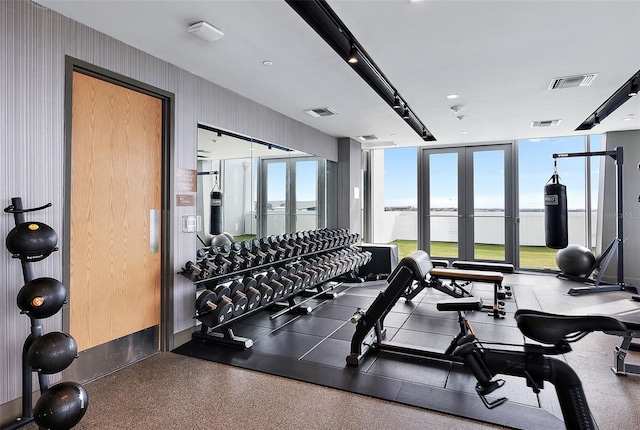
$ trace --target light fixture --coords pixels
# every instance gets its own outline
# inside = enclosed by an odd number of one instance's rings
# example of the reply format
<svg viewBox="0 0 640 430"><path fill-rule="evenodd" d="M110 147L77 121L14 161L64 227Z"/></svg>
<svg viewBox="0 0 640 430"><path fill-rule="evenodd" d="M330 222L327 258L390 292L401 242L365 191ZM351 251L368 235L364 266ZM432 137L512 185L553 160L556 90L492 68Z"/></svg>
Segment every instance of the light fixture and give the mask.
<svg viewBox="0 0 640 430"><path fill-rule="evenodd" d="M325 0L284 0L343 60L348 61L355 72L391 107L396 111L398 115L403 116L404 110L409 109L410 117L405 119L407 124L425 141L436 141L435 137L427 130L427 136L423 138L423 132L426 127L404 100L392 84L337 14L333 10ZM401 104L399 108L395 107L397 95ZM355 56L358 61L353 63L348 60Z"/></svg>
<svg viewBox="0 0 640 430"><path fill-rule="evenodd" d="M456 99L460 96L457 94L449 94L445 96L447 97L446 98L450 100L455 99Z"/></svg>
<svg viewBox="0 0 640 430"><path fill-rule="evenodd" d="M465 115L460 115L456 117L458 120L463 120L465 117Z"/></svg>
<svg viewBox="0 0 640 430"><path fill-rule="evenodd" d="M410 113L409 109L405 107L403 114L403 119L407 120L410 119Z"/></svg>
<svg viewBox="0 0 640 430"><path fill-rule="evenodd" d="M348 58L347 59L348 63L353 64L354 64L358 63L357 50L357 49L354 43L353 45L352 43Z"/></svg>
<svg viewBox="0 0 640 430"><path fill-rule="evenodd" d="M640 70L632 76L601 105L578 126L575 131L589 130L602 121L633 96L637 95L638 89L638 83L640 80Z"/></svg>
<svg viewBox="0 0 640 430"><path fill-rule="evenodd" d="M394 97L393 109L400 110L402 107L400 99L400 97L396 94Z"/></svg>
<svg viewBox="0 0 640 430"><path fill-rule="evenodd" d="M222 31L207 23L207 22L202 21L194 24L189 27L186 31L201 39L208 42L212 42L220 39L225 35Z"/></svg>
<svg viewBox="0 0 640 430"><path fill-rule="evenodd" d="M462 105L453 105L455 106L451 106L450 109L452 111L455 113L459 112L463 107Z"/></svg>
<svg viewBox="0 0 640 430"><path fill-rule="evenodd" d="M273 64L273 62L269 60L264 60L262 64L265 66L272 66Z"/></svg>
<svg viewBox="0 0 640 430"><path fill-rule="evenodd" d="M633 79L630 89L628 93L628 96L631 97L638 95L638 84L637 79Z"/></svg>

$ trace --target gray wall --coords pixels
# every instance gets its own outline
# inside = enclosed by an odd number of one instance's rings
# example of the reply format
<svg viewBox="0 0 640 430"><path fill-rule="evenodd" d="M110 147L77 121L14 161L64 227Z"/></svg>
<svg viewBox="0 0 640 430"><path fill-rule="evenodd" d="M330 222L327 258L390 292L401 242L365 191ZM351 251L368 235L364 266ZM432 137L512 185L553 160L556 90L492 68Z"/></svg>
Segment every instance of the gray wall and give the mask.
<svg viewBox="0 0 640 430"><path fill-rule="evenodd" d="M0 138L1 204L3 208L9 205L11 197L21 196L26 206L31 207L51 202L52 208L30 215L28 219L44 222L56 229L61 239L64 214L64 108L65 54L175 94L174 152L170 155L173 168L196 169L197 122L224 128L337 161L337 140L318 131L245 98L40 6L26 1L0 1ZM8 252L0 252L0 399L0 405L20 396L20 357L23 342L29 332L28 318L20 314L14 300L23 283L20 264L10 258ZM181 234L181 216L193 214L195 208L172 207L170 223L174 267L170 269L172 273L177 273L184 262L195 259L195 234ZM176 274L173 281L174 287L173 325L175 334L193 326L194 289L188 280ZM34 266L34 275L62 278L62 253L58 252ZM44 321L45 332L63 329L60 313ZM14 225L13 217L5 214L0 217L0 236L5 237Z"/></svg>
<svg viewBox="0 0 640 430"><path fill-rule="evenodd" d="M612 150L617 147L624 147L623 177L622 182L623 186L624 266L624 280L626 284L640 286L640 223L640 172L639 168L640 156L640 129L631 131L610 132L605 135L606 150ZM607 185L601 198L603 202L598 206L605 210L599 212L598 217L603 226L602 233L598 238L599 251L604 250L616 236L616 223L617 213L616 166L611 158L607 156L607 160L604 164L604 183ZM610 281L616 281L617 256L614 256L605 273L605 280Z"/></svg>
<svg viewBox="0 0 640 430"><path fill-rule="evenodd" d="M362 156L361 143L350 138L340 138L338 141L338 209L337 216L338 228L347 228L353 233L362 233L362 218L361 201L362 197L361 180Z"/></svg>

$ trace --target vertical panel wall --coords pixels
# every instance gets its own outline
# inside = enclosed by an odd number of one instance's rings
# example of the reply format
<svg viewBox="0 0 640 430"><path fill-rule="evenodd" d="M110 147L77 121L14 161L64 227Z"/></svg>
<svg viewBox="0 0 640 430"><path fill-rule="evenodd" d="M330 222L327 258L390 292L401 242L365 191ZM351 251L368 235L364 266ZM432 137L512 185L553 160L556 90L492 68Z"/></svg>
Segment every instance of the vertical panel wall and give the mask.
<svg viewBox="0 0 640 430"><path fill-rule="evenodd" d="M640 267L638 263L640 252L640 173L639 167L640 157L640 130L610 132L605 135L606 150L612 150L617 147L624 147L623 178L623 217L624 280L626 284L630 284L636 287L640 287ZM602 158L601 164L604 168L604 188L599 206L603 209L598 212L598 220L602 227L602 233L598 238L598 246L600 253L613 241L617 234L616 229L617 210L616 165L610 157ZM615 282L617 275L617 258L621 257L616 255L612 259L605 273L605 279L610 282Z"/></svg>
<svg viewBox="0 0 640 430"><path fill-rule="evenodd" d="M0 6L0 102L0 146L2 153L0 160L0 206L9 206L11 197L22 196L25 206L32 207L52 202L52 208L28 215L28 219L44 222L53 227L62 236L64 197L64 108L65 56L70 56L175 94L175 120L172 133L175 147L169 163L175 168L196 169L197 126L199 122L235 131L336 161L338 157L336 139L181 69L158 59L36 4L26 1L1 1ZM0 378L0 405L20 397L20 356L23 342L29 332L28 318L20 314L15 302L17 293L23 283L20 264L10 258L8 252L0 252ZM172 272L177 273L184 262L195 259L196 235L181 233L181 216L195 214L195 207L176 207L173 200L171 207ZM178 333L193 326L194 289L190 282L176 274L171 281L173 285L173 332ZM35 264L34 275L62 278L62 254L58 252ZM0 234L4 238L14 225L12 216L3 213L0 217ZM62 330L61 315L45 319L44 332Z"/></svg>
<svg viewBox="0 0 640 430"><path fill-rule="evenodd" d="M350 138L339 138L338 143L338 228L348 228L351 232L361 234L362 230L361 201L361 174L362 162L361 143Z"/></svg>

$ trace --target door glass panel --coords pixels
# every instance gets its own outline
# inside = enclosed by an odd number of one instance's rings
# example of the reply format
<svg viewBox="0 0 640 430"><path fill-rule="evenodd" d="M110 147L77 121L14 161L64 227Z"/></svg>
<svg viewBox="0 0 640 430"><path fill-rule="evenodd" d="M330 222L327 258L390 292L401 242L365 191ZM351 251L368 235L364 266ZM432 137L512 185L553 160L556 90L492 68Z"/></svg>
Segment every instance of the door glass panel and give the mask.
<svg viewBox="0 0 640 430"><path fill-rule="evenodd" d="M317 167L318 163L315 159L310 161L297 161L295 164L295 225L292 230L295 231L311 230L317 228L317 189L318 177Z"/></svg>
<svg viewBox="0 0 640 430"><path fill-rule="evenodd" d="M286 197L287 184L286 181L286 162L269 162L267 165L267 182L266 184L267 196L266 219L267 217L266 230L266 235L274 235L286 233L286 218L287 214Z"/></svg>
<svg viewBox="0 0 640 430"><path fill-rule="evenodd" d="M439 257L458 258L458 243L459 239L458 216L458 153L443 153L441 154L429 154L429 205L430 211L429 215L430 229L430 255Z"/></svg>
<svg viewBox="0 0 640 430"><path fill-rule="evenodd" d="M474 259L505 261L505 169L504 162L505 158L503 149L493 151L474 151L473 156L473 196L474 208L473 212L474 234Z"/></svg>

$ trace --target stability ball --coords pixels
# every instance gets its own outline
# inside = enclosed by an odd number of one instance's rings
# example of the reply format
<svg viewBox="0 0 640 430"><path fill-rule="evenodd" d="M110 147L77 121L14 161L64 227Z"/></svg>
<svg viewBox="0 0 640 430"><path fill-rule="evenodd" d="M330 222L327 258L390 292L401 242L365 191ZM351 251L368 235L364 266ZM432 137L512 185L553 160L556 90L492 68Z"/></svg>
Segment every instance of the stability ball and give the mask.
<svg viewBox="0 0 640 430"><path fill-rule="evenodd" d="M55 314L61 309L65 302L66 296L66 290L62 283L55 279L47 277L43 277L34 279L26 283L19 291L17 297L17 305L22 311L31 317L38 319L47 318Z"/></svg>
<svg viewBox="0 0 640 430"><path fill-rule="evenodd" d="M6 237L6 246L9 252L25 261L39 261L45 258L52 252L56 250L57 240L57 235L53 229L45 224L37 222L26 222L20 224L12 229Z"/></svg>
<svg viewBox="0 0 640 430"><path fill-rule="evenodd" d="M556 264L564 274L578 276L586 274L595 262L595 256L589 249L583 246L572 244L563 249L559 250L556 255Z"/></svg>
<svg viewBox="0 0 640 430"><path fill-rule="evenodd" d="M32 369L44 374L52 374L60 372L68 367L77 356L77 344L74 338L68 334L60 332L50 332L35 339L27 351L27 360Z"/></svg>
<svg viewBox="0 0 640 430"><path fill-rule="evenodd" d="M211 241L211 246L214 247L219 247L230 246L232 242L233 241L229 239L229 237L224 234L220 234L214 235Z"/></svg>
<svg viewBox="0 0 640 430"><path fill-rule="evenodd" d="M80 384L73 382L62 382L53 386L46 390L38 400L34 408L33 415L35 423L42 428L54 430L67 430L72 428L79 423L87 411L88 403L88 397L85 389Z"/></svg>

